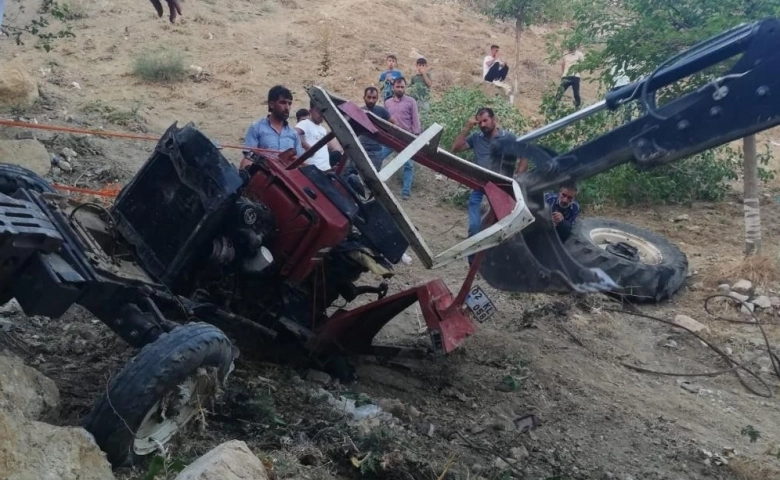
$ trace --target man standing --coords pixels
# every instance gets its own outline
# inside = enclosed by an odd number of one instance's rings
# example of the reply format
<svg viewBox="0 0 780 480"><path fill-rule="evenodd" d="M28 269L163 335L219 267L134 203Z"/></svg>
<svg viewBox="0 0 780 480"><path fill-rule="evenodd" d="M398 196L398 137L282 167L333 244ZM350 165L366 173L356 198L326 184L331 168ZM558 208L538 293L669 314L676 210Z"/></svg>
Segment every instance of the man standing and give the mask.
<svg viewBox="0 0 780 480"><path fill-rule="evenodd" d="M393 96L385 101L385 107L395 120L397 125L403 129L415 135L419 135L422 132L417 103L412 97L405 95L406 81L402 76L394 81L393 86ZM413 162L410 160L404 164L403 171L402 190L401 195L402 199L407 199L410 197L413 178Z"/></svg>
<svg viewBox="0 0 780 480"><path fill-rule="evenodd" d="M244 139L244 146L251 148L259 148L283 151L293 148L299 157L304 151L300 139L293 128L288 123L293 97L291 91L282 85L276 85L269 90L267 99L269 114L264 118L257 120L249 126Z"/></svg>
<svg viewBox="0 0 780 480"><path fill-rule="evenodd" d="M576 72L570 75L570 68L584 59L584 54L578 49L576 45L570 45L568 53L564 55L561 61L561 67L562 75L558 98L560 98L570 86L573 91L575 108L579 108L581 104L580 89L580 75Z"/></svg>
<svg viewBox="0 0 780 480"><path fill-rule="evenodd" d="M309 118L305 118L296 124L295 129L299 136L304 149L308 150L329 133L322 125L324 119L320 110L311 102L309 112ZM314 165L321 170L327 171L339 162L343 153L337 149L332 141L318 150L304 163L310 165Z"/></svg>
<svg viewBox="0 0 780 480"><path fill-rule="evenodd" d="M381 72L378 80L383 92L383 101L384 101L393 96L393 83L396 79L404 77L401 71L397 69L397 59L395 55L389 54L386 58L387 69Z"/></svg>
<svg viewBox="0 0 780 480"><path fill-rule="evenodd" d="M507 64L498 58L499 52L499 45L491 45L490 50L490 54L483 58L483 80L491 83L504 89L507 94L511 93L511 86L504 82L508 74L509 68Z"/></svg>
<svg viewBox="0 0 780 480"><path fill-rule="evenodd" d="M577 217L580 211L580 207L578 203L575 199L578 192L576 185L572 183L562 185L558 194L551 192L545 193L545 202L551 206L553 223L562 242L565 242L570 236Z"/></svg>
<svg viewBox="0 0 780 480"><path fill-rule="evenodd" d="M386 108L377 105L379 92L376 87L370 86L364 90L364 98L365 105L362 110L370 112L387 121L395 123L390 113ZM373 165L378 172L381 169L383 160L386 156L383 152L382 145L366 135L360 135L358 138Z"/></svg>
<svg viewBox="0 0 780 480"><path fill-rule="evenodd" d="M470 149L474 150L474 162L481 167L489 169L491 161L490 146L493 141L506 135L506 131L498 127L498 123L493 110L487 106L478 110L475 116L470 118L455 139L452 146L451 151L455 153ZM470 237L478 233L481 227L480 205L484 195L481 191L473 190L470 195L468 205L468 236ZM516 175L527 171L528 164L527 159L521 159L515 169ZM478 124L480 132L469 133ZM469 256L469 265L473 260L473 256Z"/></svg>
<svg viewBox="0 0 780 480"><path fill-rule="evenodd" d="M430 89L432 86L432 80L430 75L427 71L427 61L424 57L417 58L416 65L417 73L411 79L408 94L418 102L418 106L421 111L427 110L428 106L428 102L430 95Z"/></svg>

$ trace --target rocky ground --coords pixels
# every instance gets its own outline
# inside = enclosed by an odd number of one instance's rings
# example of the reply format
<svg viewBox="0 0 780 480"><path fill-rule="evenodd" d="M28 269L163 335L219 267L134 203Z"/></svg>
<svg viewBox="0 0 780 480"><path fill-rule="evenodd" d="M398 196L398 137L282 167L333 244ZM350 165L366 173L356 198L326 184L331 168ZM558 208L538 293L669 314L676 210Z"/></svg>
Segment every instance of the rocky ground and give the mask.
<svg viewBox="0 0 780 480"><path fill-rule="evenodd" d="M735 360L748 363L756 378L743 374L744 385L721 356L684 329L623 311L627 307L609 298L506 294L480 283L500 310L450 357L388 362L373 358L360 359L356 383L343 386L324 373L243 357L219 403L154 462L113 472L120 479L176 478L180 469L228 440L243 441L229 450L237 455L255 454L271 478L509 479L780 479L778 384L760 329L738 301L759 320L771 344L779 333L776 313L780 287L777 276L778 189L770 184L762 193L764 257L744 263L741 196L732 193L723 203L620 209L586 204L583 214L621 219L667 236L688 254L691 275L685 288L668 303L631 310L685 325ZM423 52L451 83L470 82L469 66L480 54L486 30L509 46L509 31L450 5L422 2L387 13L397 20L421 22L425 27L415 39L386 35L365 22L375 7L369 2L351 0L325 5L307 1L283 2L238 1L186 3L187 21L171 27L129 1L87 3L75 37L51 55L2 43L2 55L17 56L15 65L40 86L39 98L23 109L6 110L2 116L62 125L159 134L174 120L194 120L215 139L235 142L262 108L257 94L280 80L291 83L301 99L303 83L313 79L354 99L375 74L385 50ZM0 371L0 391L27 392L24 400L0 396L0 432L16 432L0 436L0 467L20 469L33 462L58 478L110 478L106 464L77 426L112 376L134 353L104 326L78 307L59 319L27 318L11 302L0 311L0 346L51 380L10 359ZM2 155L31 167L59 184L95 188L126 182L150 154L153 143L36 131L0 129ZM421 169L412 199L404 206L437 252L464 238L465 212L440 200L455 185ZM144 85L128 73L133 56L144 49L143 39L186 48L209 74L205 82L191 80L176 86ZM542 62L543 41L532 31L524 52L529 61L520 108L533 112L546 82L555 77L555 68ZM465 276L465 265L454 264L431 273L414 262L399 266L391 292L438 276L455 289ZM427 344L419 311L413 306L385 328L379 340L409 346ZM326 26L333 29L334 75L314 79L296 74L318 60L316 32ZM46 438L59 446L46 456L17 447ZM453 55L444 35L454 35L469 54ZM711 300L708 314L703 302L714 293L726 296ZM683 374L678 376L643 373L640 369ZM68 163L51 168L51 154ZM523 429L531 414L536 421L530 432ZM760 138L772 149L770 133ZM21 413L16 405L31 405Z"/></svg>

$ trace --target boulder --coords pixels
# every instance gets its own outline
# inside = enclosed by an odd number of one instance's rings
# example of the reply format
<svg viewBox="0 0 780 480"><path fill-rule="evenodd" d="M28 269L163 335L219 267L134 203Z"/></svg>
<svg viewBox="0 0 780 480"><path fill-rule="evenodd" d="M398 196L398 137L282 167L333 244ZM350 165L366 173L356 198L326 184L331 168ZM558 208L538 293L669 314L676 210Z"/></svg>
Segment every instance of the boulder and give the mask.
<svg viewBox="0 0 780 480"><path fill-rule="evenodd" d="M707 326L699 322L688 316L679 314L674 317L674 323L681 326L686 328L694 332L699 332L701 331L708 332L711 330Z"/></svg>
<svg viewBox="0 0 780 480"><path fill-rule="evenodd" d="M719 293L722 293L727 294L730 292L730 288L729 284L725 283L723 284L718 285L717 289Z"/></svg>
<svg viewBox="0 0 780 480"><path fill-rule="evenodd" d="M0 63L0 105L7 106L31 106L39 97L38 86L36 81L23 69L21 65L10 63Z"/></svg>
<svg viewBox="0 0 780 480"><path fill-rule="evenodd" d="M742 302L746 302L751 298L747 295L743 295L736 292L730 292L728 295L732 298Z"/></svg>
<svg viewBox="0 0 780 480"><path fill-rule="evenodd" d="M268 474L262 462L257 458L243 441L233 440L221 444L199 458L180 473L174 480L268 480Z"/></svg>
<svg viewBox="0 0 780 480"><path fill-rule="evenodd" d="M0 162L5 163L17 164L34 172L40 175L45 175L51 170L51 157L42 143L33 139L25 139L23 140L4 140L0 141Z"/></svg>
<svg viewBox="0 0 780 480"><path fill-rule="evenodd" d="M743 295L750 295L753 290L753 284L749 280L741 279L732 285L731 290L735 292L739 293Z"/></svg>
<svg viewBox="0 0 780 480"><path fill-rule="evenodd" d="M752 300L752 302L755 306L763 309L767 309L772 307L772 305L771 301L769 297L764 295L761 295Z"/></svg>
<svg viewBox="0 0 780 480"><path fill-rule="evenodd" d="M115 478L104 453L99 449L91 435L82 428L53 426L42 422L28 420L20 415L0 410L0 471L4 480L57 480L68 479L91 480L111 480Z"/></svg>
<svg viewBox="0 0 780 480"><path fill-rule="evenodd" d="M19 359L0 352L0 411L12 412L16 415L22 415L29 420L42 420L51 419L56 415L59 405L59 393L54 382L36 370L26 365Z"/></svg>

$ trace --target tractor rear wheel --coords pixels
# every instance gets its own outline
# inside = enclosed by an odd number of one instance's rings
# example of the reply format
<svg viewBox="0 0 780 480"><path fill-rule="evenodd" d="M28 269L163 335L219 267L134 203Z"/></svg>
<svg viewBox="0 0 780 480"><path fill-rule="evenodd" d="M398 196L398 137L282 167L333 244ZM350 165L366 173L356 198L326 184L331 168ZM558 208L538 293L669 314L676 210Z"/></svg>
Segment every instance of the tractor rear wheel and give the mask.
<svg viewBox="0 0 780 480"><path fill-rule="evenodd" d="M588 268L600 268L618 284L619 288L611 293L635 302L658 302L668 299L683 286L686 280L688 263L686 255L676 246L659 234L619 221L600 218L584 218L576 222L571 236L564 244L568 252L577 261Z"/></svg>
<svg viewBox="0 0 780 480"><path fill-rule="evenodd" d="M111 464L115 467L132 464L135 459L155 452L191 420L206 408L232 370L234 357L232 343L222 331L208 323L192 323L177 327L141 349L110 382L105 392L83 422L84 428L91 433Z"/></svg>
<svg viewBox="0 0 780 480"><path fill-rule="evenodd" d="M0 163L0 193L11 196L19 189L23 188L42 193L50 193L55 191L47 181L37 174L30 170L15 164Z"/></svg>

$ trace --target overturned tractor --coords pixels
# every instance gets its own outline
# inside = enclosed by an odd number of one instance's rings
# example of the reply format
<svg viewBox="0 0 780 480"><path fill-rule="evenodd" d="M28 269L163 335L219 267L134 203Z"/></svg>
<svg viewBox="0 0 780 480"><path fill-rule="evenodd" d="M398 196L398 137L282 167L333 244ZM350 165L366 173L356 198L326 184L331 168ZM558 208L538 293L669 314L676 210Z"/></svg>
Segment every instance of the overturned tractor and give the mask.
<svg viewBox="0 0 780 480"><path fill-rule="evenodd" d="M531 292L612 292L657 300L668 297L684 281L685 259L679 251L647 232L607 221L584 221L572 242L560 243L542 194L564 182L587 178L630 161L644 169L676 160L780 124L780 104L765 99L780 90L780 23L772 19L732 29L691 49L638 82L613 91L601 102L527 135L497 146L494 171L522 156L537 167L518 180L467 162L438 147L442 127L435 125L416 137L315 86L307 91L331 128L331 133L298 159L288 152L254 151L236 168L225 159L217 146L191 125L169 128L146 163L109 208L93 203L77 203L54 192L45 181L16 166L0 166L0 295L5 302L15 297L26 314L59 317L74 304L82 305L140 352L110 382L84 423L115 466L150 453L166 442L197 413L199 399L210 396L230 376L238 352L228 334L246 349L288 345L305 351L314 362L348 376L344 359L351 355L399 353L401 349L374 344L374 337L387 322L418 301L430 334L432 354L449 354L475 331L474 319L482 321L493 313L493 305L473 282L478 271L495 289ZM440 253L433 253L385 183L409 158L485 195L488 201L481 232ZM630 101L641 101L646 114L584 145L560 154L535 146L531 141L605 108L615 109ZM357 281L367 272L389 275L409 247L428 269L477 255L461 287L454 293L439 279L392 294L384 282L369 287ZM654 104L658 89L738 55L738 60L724 76L659 107ZM304 165L305 159L335 136L358 172L349 176ZM399 154L377 172L356 136L366 134ZM361 295L376 295L376 300L348 310L345 306Z"/></svg>

